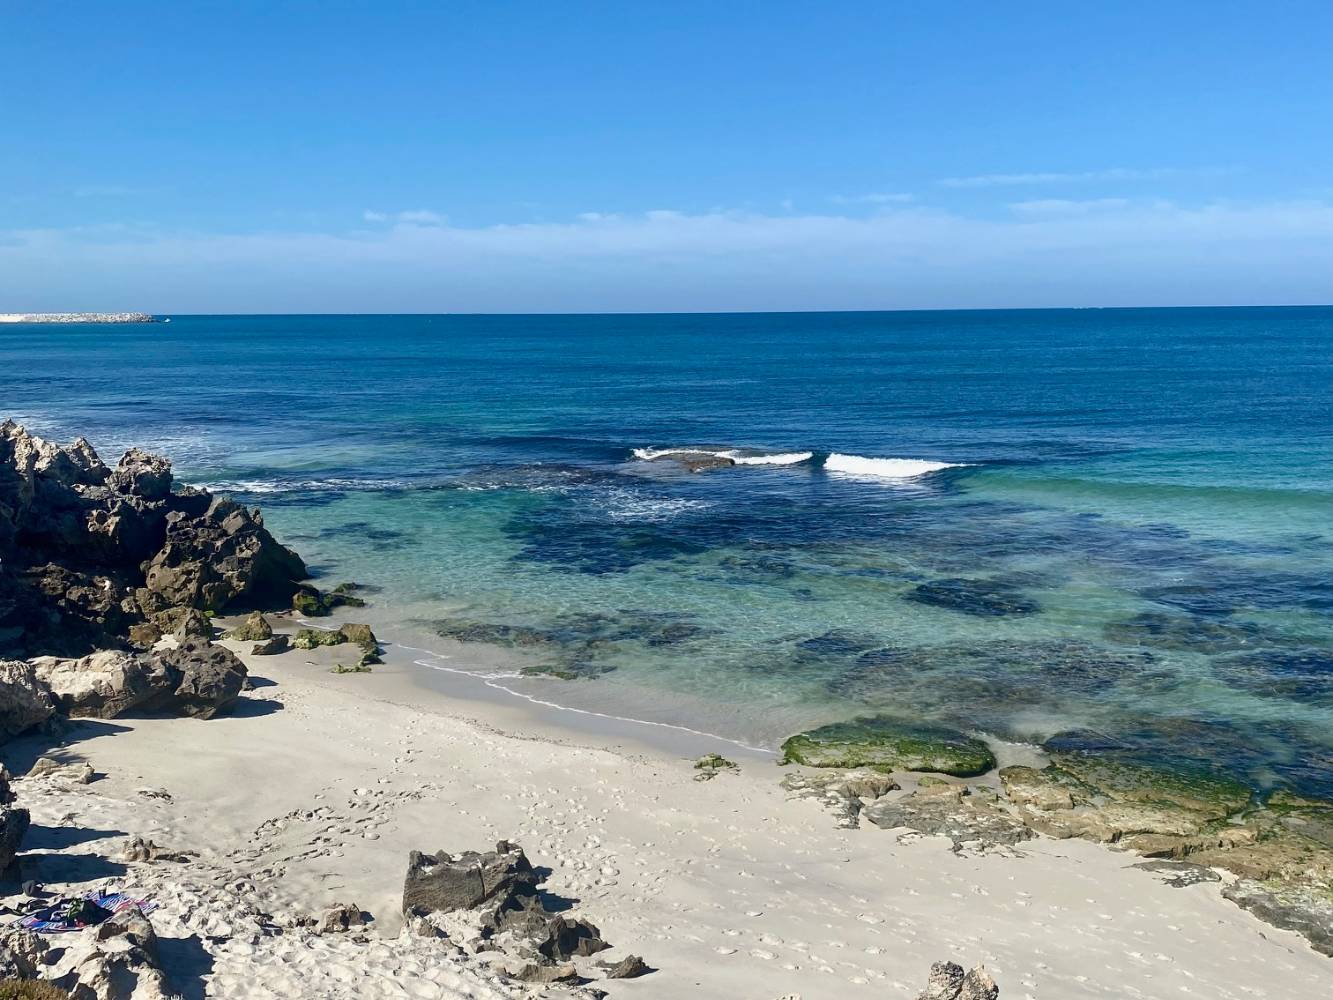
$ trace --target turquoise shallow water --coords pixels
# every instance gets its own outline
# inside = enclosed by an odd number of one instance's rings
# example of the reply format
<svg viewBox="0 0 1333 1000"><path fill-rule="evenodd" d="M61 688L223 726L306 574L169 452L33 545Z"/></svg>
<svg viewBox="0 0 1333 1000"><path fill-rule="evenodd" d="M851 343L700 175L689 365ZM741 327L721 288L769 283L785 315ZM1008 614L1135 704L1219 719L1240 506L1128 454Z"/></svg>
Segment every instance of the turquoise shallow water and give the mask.
<svg viewBox="0 0 1333 1000"><path fill-rule="evenodd" d="M524 681L563 701L637 699L653 717L690 724L699 714L736 737L773 742L794 727L870 711L982 730L1005 739L1127 745L1160 759L1222 767L1261 783L1333 792L1333 308L595 317L175 317L169 326L0 326L0 395L8 412L49 436L88 435L106 456L133 442L170 453L181 477L262 504L270 525L331 581L350 578L376 587L376 621L417 634L486 639L522 649L527 661L582 679ZM635 458L635 449L685 447L810 458L697 473ZM954 466L912 477L859 459L921 459Z"/></svg>

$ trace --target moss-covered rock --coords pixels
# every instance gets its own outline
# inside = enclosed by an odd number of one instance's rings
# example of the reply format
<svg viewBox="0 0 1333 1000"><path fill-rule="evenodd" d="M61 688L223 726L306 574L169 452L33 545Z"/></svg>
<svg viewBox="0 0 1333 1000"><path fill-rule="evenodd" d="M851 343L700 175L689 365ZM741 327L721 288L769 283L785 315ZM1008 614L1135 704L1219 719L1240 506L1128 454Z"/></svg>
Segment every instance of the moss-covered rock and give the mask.
<svg viewBox="0 0 1333 1000"><path fill-rule="evenodd" d="M371 666L359 663L351 666L340 664L334 666L330 672L336 674L347 674L368 673L372 671Z"/></svg>
<svg viewBox="0 0 1333 1000"><path fill-rule="evenodd" d="M273 630L262 613L254 612L248 616L243 622L228 633L226 637L233 640L259 642L272 638Z"/></svg>
<svg viewBox="0 0 1333 1000"><path fill-rule="evenodd" d="M324 617L330 615L337 607L364 607L367 603L353 592L359 588L355 583L342 583L326 593L309 584L300 584L293 595L292 604L293 610L300 614L312 617Z"/></svg>
<svg viewBox="0 0 1333 1000"><path fill-rule="evenodd" d="M291 643L295 648L308 650L323 646L333 646L341 644L347 641L346 637L339 631L327 631L307 628L297 632Z"/></svg>
<svg viewBox="0 0 1333 1000"><path fill-rule="evenodd" d="M966 777L983 774L995 767L995 758L985 743L964 734L944 729L913 727L886 717L862 717L849 722L832 724L792 736L782 744L783 763L796 763L816 767L856 768L867 767L885 772L900 771L934 772Z"/></svg>
<svg viewBox="0 0 1333 1000"><path fill-rule="evenodd" d="M373 654L379 652L379 644L369 625L353 623L343 623L338 630L347 642L352 643L360 647L364 652Z"/></svg>
<svg viewBox="0 0 1333 1000"><path fill-rule="evenodd" d="M301 585L294 594L292 600L293 610L299 614L311 617L321 617L328 616L332 610L328 603L318 589L308 585Z"/></svg>
<svg viewBox="0 0 1333 1000"><path fill-rule="evenodd" d="M709 753L698 759L694 765L694 769L699 772L696 776L696 780L703 781L712 779L719 773L723 771L737 771L736 763L716 753Z"/></svg>

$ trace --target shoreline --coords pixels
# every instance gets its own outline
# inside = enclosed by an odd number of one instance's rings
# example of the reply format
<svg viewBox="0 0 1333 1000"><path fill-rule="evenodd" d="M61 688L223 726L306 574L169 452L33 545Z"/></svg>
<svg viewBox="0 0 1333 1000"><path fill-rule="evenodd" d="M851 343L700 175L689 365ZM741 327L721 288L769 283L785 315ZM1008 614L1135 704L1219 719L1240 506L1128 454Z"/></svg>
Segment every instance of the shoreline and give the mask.
<svg viewBox="0 0 1333 1000"><path fill-rule="evenodd" d="M510 837L551 870L548 890L573 899L613 945L610 958L640 953L655 971L641 979L598 983L615 997L667 998L914 997L932 961L983 962L1007 995L1089 1000L1110 995L1154 997L1189 991L1212 998L1317 995L1333 971L1297 934L1272 928L1223 899L1215 882L1170 886L1168 876L1137 868L1138 858L1081 840L1036 840L1005 850L950 850L948 840L873 829L841 829L822 802L786 793L770 763L752 760L700 783L690 759L660 748L627 748L615 738L553 733L527 722L517 731L511 707L422 696L402 667L390 663L367 674L332 674L338 647L255 657L237 642L219 641L239 653L255 680L235 712L209 721L137 717L72 723L66 756L88 760L101 777L89 786L32 778L18 784L40 830L70 829L59 817L74 811L91 831L24 858L51 886L63 869L83 873L124 832L200 853L190 865L132 864L114 882L149 892L162 904L153 919L163 939L198 939L211 964L203 996L407 997L434 962L442 979L431 995L516 996L477 964L444 963L434 942L400 934L396 911L407 850L468 849ZM246 931L249 911L291 915L350 899L376 916L365 944L290 930L276 937ZM40 736L7 744L0 755L18 771L50 743ZM146 785L171 797L146 800L135 790Z"/></svg>

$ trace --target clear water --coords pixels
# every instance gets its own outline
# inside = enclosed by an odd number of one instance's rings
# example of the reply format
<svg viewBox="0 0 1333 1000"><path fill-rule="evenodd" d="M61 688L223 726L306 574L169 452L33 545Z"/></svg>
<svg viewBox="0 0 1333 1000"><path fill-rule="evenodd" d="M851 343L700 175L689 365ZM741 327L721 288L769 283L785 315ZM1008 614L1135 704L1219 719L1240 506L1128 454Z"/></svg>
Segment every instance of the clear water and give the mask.
<svg viewBox="0 0 1333 1000"><path fill-rule="evenodd" d="M1166 759L1222 766L1255 780L1333 793L1333 308L643 316L175 317L169 326L0 326L0 396L8 413L57 439L84 433L109 457L132 442L168 452L182 477L263 505L270 526L328 578L375 585L377 624L419 636L471 634L523 640L525 659L588 679L519 681L561 702L615 703L650 716L771 743L798 727L872 711L913 719L928 718L1021 741L1085 728ZM635 447L705 446L813 454L809 461L695 473L632 458ZM909 480L843 474L823 468L829 453L966 464ZM498 635L477 625L524 626L539 632Z"/></svg>

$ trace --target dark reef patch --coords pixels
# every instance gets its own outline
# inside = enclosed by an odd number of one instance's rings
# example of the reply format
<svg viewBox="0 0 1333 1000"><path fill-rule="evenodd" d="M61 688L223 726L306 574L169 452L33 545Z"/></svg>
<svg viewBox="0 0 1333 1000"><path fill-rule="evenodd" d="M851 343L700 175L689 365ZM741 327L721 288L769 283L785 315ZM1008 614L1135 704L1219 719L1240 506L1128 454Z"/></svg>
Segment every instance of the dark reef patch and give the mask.
<svg viewBox="0 0 1333 1000"><path fill-rule="evenodd" d="M1262 697L1283 698L1306 702L1329 703L1333 698L1333 652L1326 649L1297 648L1293 649L1266 649L1214 660L1212 666L1217 676L1227 684Z"/></svg>
<svg viewBox="0 0 1333 1000"><path fill-rule="evenodd" d="M1103 635L1108 641L1131 646L1146 646L1163 650L1218 654L1252 648L1265 638L1265 631L1255 624L1216 620L1204 617L1156 612L1146 612L1126 621L1108 623L1103 629Z"/></svg>
<svg viewBox="0 0 1333 1000"><path fill-rule="evenodd" d="M1034 614L1040 610L1039 604L1006 581L994 579L947 578L920 584L905 595L905 600L979 617L996 617Z"/></svg>
<svg viewBox="0 0 1333 1000"><path fill-rule="evenodd" d="M686 646L714 633L697 623L693 616L681 613L622 609L612 613L591 612L562 615L536 626L449 619L427 623L439 636L465 642L480 642L507 648L532 650L540 654L543 662L526 668L524 672L549 674L569 679L595 676L616 669L615 657L631 654L635 650Z"/></svg>

